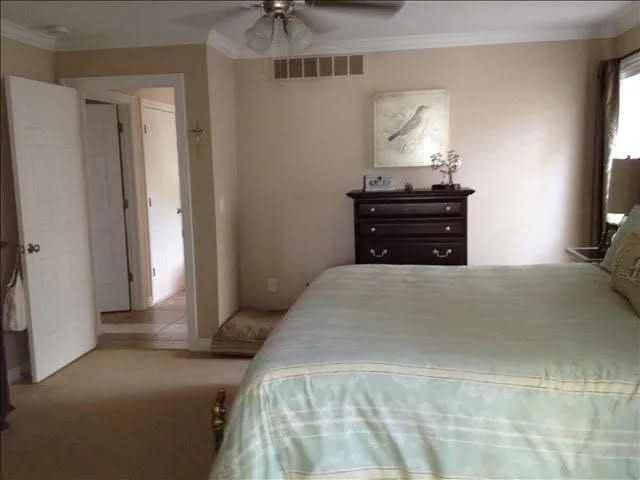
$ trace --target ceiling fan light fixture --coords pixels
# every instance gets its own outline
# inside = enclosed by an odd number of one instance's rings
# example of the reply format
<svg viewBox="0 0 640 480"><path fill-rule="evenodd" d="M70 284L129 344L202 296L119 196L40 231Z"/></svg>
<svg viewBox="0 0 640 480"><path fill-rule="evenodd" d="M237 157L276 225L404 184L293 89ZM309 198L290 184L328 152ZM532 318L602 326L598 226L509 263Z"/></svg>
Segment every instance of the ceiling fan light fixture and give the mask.
<svg viewBox="0 0 640 480"><path fill-rule="evenodd" d="M302 20L294 16L290 16L285 23L285 29L288 41L291 47L296 50L304 50L310 47L312 43L312 33Z"/></svg>
<svg viewBox="0 0 640 480"><path fill-rule="evenodd" d="M245 37L247 45L253 50L259 52L265 52L270 46L272 42L274 33L274 19L267 15L262 15L254 24L254 25L245 31Z"/></svg>

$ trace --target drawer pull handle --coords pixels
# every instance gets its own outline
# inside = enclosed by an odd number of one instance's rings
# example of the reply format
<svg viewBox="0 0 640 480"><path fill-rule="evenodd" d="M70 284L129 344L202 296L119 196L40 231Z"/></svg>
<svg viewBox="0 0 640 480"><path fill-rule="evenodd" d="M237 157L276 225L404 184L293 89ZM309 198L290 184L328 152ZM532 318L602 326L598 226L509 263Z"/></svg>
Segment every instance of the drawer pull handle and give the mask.
<svg viewBox="0 0 640 480"><path fill-rule="evenodd" d="M434 249L432 252L433 255L438 257L441 258L446 258L452 253L453 253L452 249L448 248L445 252L444 254L440 254L440 252L438 249Z"/></svg>
<svg viewBox="0 0 640 480"><path fill-rule="evenodd" d="M376 231L376 227L371 227L370 232L373 233Z"/></svg>
<svg viewBox="0 0 640 480"><path fill-rule="evenodd" d="M385 256L388 252L388 250L387 249L383 249L380 254L377 254L375 250L376 249L370 249L370 254L375 257L377 258L381 258Z"/></svg>
<svg viewBox="0 0 640 480"><path fill-rule="evenodd" d="M376 208L375 207L371 207L370 210L371 214L372 213L376 211Z"/></svg>
<svg viewBox="0 0 640 480"><path fill-rule="evenodd" d="M447 212L451 211L451 207L450 205L446 205L445 208L445 209Z"/></svg>
<svg viewBox="0 0 640 480"><path fill-rule="evenodd" d="M451 232L451 226L448 225L445 227L445 231L449 232L450 230Z"/></svg>

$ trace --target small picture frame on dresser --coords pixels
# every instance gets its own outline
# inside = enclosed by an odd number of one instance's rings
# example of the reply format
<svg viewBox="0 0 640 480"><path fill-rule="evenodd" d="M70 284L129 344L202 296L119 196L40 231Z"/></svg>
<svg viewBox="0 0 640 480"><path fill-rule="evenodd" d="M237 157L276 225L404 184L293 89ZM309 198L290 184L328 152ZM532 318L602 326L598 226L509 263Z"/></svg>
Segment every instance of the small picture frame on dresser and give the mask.
<svg viewBox="0 0 640 480"><path fill-rule="evenodd" d="M391 191L395 190L393 179L391 176L375 175L363 175L363 191L368 191L372 192L379 191Z"/></svg>

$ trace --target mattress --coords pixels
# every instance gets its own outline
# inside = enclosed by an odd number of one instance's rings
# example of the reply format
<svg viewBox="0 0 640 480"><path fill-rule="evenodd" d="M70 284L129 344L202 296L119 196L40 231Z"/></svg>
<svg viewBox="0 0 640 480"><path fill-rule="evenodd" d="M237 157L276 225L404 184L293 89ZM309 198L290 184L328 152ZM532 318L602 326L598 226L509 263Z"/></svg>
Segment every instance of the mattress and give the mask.
<svg viewBox="0 0 640 480"><path fill-rule="evenodd" d="M362 265L333 268L323 273L299 298L250 365L237 394L227 426L225 439L210 474L213 479L461 479L640 478L639 447L640 321L625 299L609 288L609 275L588 263L514 267L453 267Z"/></svg>

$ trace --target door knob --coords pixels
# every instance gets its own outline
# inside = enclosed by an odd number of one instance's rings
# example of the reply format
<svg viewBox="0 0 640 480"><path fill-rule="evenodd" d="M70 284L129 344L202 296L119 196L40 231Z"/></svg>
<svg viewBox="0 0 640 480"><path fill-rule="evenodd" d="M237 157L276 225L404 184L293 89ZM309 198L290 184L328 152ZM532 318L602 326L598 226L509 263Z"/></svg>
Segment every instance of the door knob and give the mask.
<svg viewBox="0 0 640 480"><path fill-rule="evenodd" d="M27 253L31 254L34 253L38 253L40 250L40 246L39 244L35 244L29 243L26 249Z"/></svg>
<svg viewBox="0 0 640 480"><path fill-rule="evenodd" d="M182 214L183 211L182 208L177 208L177 214Z"/></svg>

